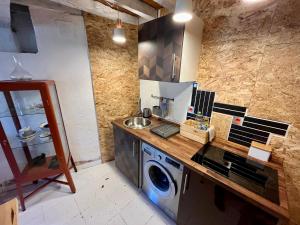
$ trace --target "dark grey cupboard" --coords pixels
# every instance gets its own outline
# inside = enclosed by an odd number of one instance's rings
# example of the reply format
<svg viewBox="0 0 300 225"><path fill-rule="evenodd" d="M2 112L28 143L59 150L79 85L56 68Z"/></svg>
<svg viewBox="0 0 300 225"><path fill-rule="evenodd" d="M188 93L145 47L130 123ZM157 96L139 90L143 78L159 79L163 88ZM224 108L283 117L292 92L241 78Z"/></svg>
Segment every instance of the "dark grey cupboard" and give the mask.
<svg viewBox="0 0 300 225"><path fill-rule="evenodd" d="M197 71L200 55L202 31L203 24L201 19L195 16L192 21L186 24L179 24L174 22L172 18L172 14L150 21L139 26L138 37L139 42L138 47L138 53L139 75L140 79L161 81L168 82L181 82L194 81L196 78Z"/></svg>
<svg viewBox="0 0 300 225"><path fill-rule="evenodd" d="M240 197L209 179L198 173L189 169L185 168L184 171L177 221L178 225L273 225L277 224L278 219L267 213L261 209L249 203Z"/></svg>
<svg viewBox="0 0 300 225"><path fill-rule="evenodd" d="M139 169L140 149L140 140L136 138L135 137L124 130L115 126L113 126L114 137L115 151L115 163L117 168L136 186L139 187Z"/></svg>

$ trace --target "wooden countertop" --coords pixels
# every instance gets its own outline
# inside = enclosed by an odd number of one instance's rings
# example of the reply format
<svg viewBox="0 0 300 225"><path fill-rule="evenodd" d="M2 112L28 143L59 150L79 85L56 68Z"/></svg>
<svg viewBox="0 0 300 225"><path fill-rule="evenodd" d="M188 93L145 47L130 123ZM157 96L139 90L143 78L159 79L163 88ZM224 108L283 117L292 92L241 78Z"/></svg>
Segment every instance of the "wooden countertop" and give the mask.
<svg viewBox="0 0 300 225"><path fill-rule="evenodd" d="M278 163L270 162L263 164L270 166L278 171L279 179L279 192L280 204L278 205L251 191L235 183L213 171L191 160L192 156L202 149L204 145L184 137L179 134L177 134L167 139L162 138L150 132L150 128L140 129L142 130L126 128L123 124L124 119L116 119L112 124L127 131L127 132L149 144L154 146L161 150L165 153L179 161L189 168L208 177L209 178L231 190L248 201L257 206L278 217L283 220L289 219L288 205L286 192L285 179L282 164ZM247 153L236 146L231 146L224 142L216 141L211 144L214 145L247 158ZM167 122L151 117L151 128Z"/></svg>

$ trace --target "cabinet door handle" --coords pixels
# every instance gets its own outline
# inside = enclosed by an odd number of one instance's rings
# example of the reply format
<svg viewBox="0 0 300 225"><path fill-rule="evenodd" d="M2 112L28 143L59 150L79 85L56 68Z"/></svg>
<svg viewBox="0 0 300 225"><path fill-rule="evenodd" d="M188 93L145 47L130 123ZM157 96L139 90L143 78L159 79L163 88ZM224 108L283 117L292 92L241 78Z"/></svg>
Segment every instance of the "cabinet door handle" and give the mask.
<svg viewBox="0 0 300 225"><path fill-rule="evenodd" d="M187 185L188 177L188 173L186 173L185 176L183 190L183 194L185 194L187 190Z"/></svg>
<svg viewBox="0 0 300 225"><path fill-rule="evenodd" d="M176 70L175 72L176 68L176 55L174 52L173 55L172 61L173 61L172 67L172 71L171 80L174 80L176 76Z"/></svg>
<svg viewBox="0 0 300 225"><path fill-rule="evenodd" d="M135 141L133 141L132 155L134 159L135 157Z"/></svg>

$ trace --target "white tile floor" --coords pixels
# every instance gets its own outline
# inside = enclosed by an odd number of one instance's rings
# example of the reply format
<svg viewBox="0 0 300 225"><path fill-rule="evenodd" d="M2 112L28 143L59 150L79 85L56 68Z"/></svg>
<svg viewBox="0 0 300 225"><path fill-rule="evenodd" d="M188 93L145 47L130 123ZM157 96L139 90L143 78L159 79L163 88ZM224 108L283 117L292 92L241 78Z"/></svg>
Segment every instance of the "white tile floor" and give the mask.
<svg viewBox="0 0 300 225"><path fill-rule="evenodd" d="M119 173L115 167L114 162L110 162L86 169L82 170L77 173L72 173L77 190L76 194L71 194L68 186L56 184L52 184L39 193L26 201L27 210L24 212L20 212L20 224L23 225L147 225L174 225L174 223L159 210L156 206L152 205L144 195L138 191Z"/></svg>

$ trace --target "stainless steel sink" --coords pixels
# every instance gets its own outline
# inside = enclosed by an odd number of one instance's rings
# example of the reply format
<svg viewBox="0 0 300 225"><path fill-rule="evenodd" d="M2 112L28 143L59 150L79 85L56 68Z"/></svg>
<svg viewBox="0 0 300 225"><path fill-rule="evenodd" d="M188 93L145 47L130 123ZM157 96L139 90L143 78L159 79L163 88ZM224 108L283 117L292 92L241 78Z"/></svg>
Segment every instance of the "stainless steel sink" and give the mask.
<svg viewBox="0 0 300 225"><path fill-rule="evenodd" d="M127 127L133 129L143 129L149 127L151 125L151 121L149 119L141 117L130 117L132 118L125 119L123 123L125 127Z"/></svg>

